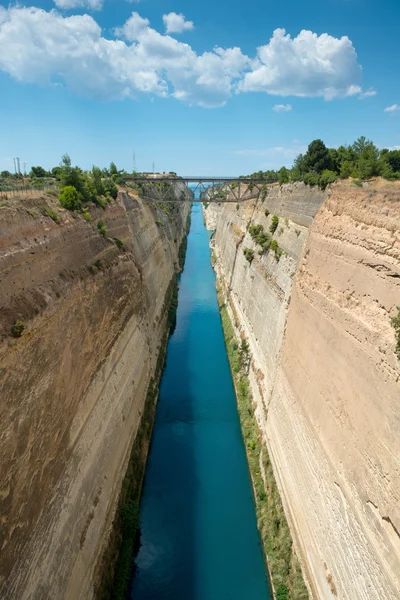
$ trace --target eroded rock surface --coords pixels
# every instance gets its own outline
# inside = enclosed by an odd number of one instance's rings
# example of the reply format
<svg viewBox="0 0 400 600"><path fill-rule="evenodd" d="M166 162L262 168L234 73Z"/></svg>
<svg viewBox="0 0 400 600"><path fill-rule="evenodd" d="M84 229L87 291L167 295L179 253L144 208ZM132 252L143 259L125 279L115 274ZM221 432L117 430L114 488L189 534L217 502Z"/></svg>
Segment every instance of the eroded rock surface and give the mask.
<svg viewBox="0 0 400 600"><path fill-rule="evenodd" d="M243 336L248 339L253 357L250 375L260 428L267 443L291 528L312 595L316 598L339 598L349 600L398 599L400 594L400 362L395 353L395 334L390 321L400 303L400 187L396 184L376 182L363 189L342 181L324 195L301 184L270 188L263 203L250 202L245 206L210 204L205 212L209 228L216 229L213 241L218 278L229 304L232 319ZM278 263L271 251L261 257L247 230L249 225L261 223L267 231L274 213L280 217L279 225L274 237L284 252ZM245 246L256 251L250 265L243 253ZM267 218L264 213L266 207L271 212Z"/></svg>
<svg viewBox="0 0 400 600"><path fill-rule="evenodd" d="M106 209L92 209L92 222L87 222L79 215L65 211L48 197L10 201L0 207L0 424L0 553L0 595L3 600L92 598L96 564L107 540L130 450L139 426L148 384L154 372L161 340L166 330L165 294L178 265L178 249L184 233L189 206L182 206L167 214L122 192ZM25 329L21 338L13 339L9 333L16 318L23 321ZM60 225L45 214L45 207L58 211ZM96 225L102 219L107 227L106 237L99 234Z"/></svg>

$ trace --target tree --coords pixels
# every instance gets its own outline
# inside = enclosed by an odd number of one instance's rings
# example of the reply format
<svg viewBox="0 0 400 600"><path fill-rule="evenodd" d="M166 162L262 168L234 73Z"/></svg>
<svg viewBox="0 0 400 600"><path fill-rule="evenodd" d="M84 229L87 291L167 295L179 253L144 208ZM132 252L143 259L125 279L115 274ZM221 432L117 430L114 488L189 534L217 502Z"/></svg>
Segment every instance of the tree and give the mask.
<svg viewBox="0 0 400 600"><path fill-rule="evenodd" d="M61 177L62 171L62 167L60 166L55 166L51 171L51 175L55 178L60 179Z"/></svg>
<svg viewBox="0 0 400 600"><path fill-rule="evenodd" d="M5 170L0 173L2 174L0 174L2 178L7 178L12 176L12 174L7 170Z"/></svg>
<svg viewBox="0 0 400 600"><path fill-rule="evenodd" d="M356 176L361 179L365 179L379 175L379 150L371 141L366 139L365 136L360 136L354 143L352 148L356 157L355 172Z"/></svg>
<svg viewBox="0 0 400 600"><path fill-rule="evenodd" d="M71 157L67 154L63 154L58 178L59 178L61 184L61 188L68 187L74 187L78 193L80 198L80 201L89 199L85 183L86 183L85 178L82 171L79 167L72 167Z"/></svg>
<svg viewBox="0 0 400 600"><path fill-rule="evenodd" d="M303 176L306 171L306 164L305 157L304 155L300 153L295 159L293 165L293 170L297 169L301 177L302 176Z"/></svg>
<svg viewBox="0 0 400 600"><path fill-rule="evenodd" d="M289 172L287 168L283 166L279 171L278 178L280 186L281 185L285 183L289 182Z"/></svg>
<svg viewBox="0 0 400 600"><path fill-rule="evenodd" d="M364 136L361 136L354 142L352 147L356 157L356 159L360 157L363 153L367 146L367 145L372 143Z"/></svg>
<svg viewBox="0 0 400 600"><path fill-rule="evenodd" d="M34 166L31 168L30 177L43 178L47 176L48 174L44 168L40 166L36 166L35 168Z"/></svg>
<svg viewBox="0 0 400 600"><path fill-rule="evenodd" d="M59 198L59 203L65 208L69 210L78 210L82 204L80 195L74 186L65 186L61 191Z"/></svg>
<svg viewBox="0 0 400 600"><path fill-rule="evenodd" d="M339 164L339 157L337 149L333 148L329 148L328 151L330 159L330 169L338 174L340 169Z"/></svg>
<svg viewBox="0 0 400 600"><path fill-rule="evenodd" d="M321 173L326 169L330 169L330 159L329 152L322 140L318 139L309 144L307 152L304 157L306 169L308 172L312 172Z"/></svg>
<svg viewBox="0 0 400 600"><path fill-rule="evenodd" d="M119 172L114 162L111 162L109 170L110 176L117 175L119 175Z"/></svg>
<svg viewBox="0 0 400 600"><path fill-rule="evenodd" d="M383 155L391 167L394 173L395 172L400 172L400 150L393 150L391 151L381 152L381 156Z"/></svg>

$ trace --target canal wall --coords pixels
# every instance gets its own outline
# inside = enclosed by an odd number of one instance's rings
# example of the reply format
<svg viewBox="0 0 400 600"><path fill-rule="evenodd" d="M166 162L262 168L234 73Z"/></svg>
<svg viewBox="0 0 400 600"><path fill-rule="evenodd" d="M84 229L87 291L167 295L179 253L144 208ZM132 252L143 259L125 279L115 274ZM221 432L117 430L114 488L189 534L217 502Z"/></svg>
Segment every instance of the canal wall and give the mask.
<svg viewBox="0 0 400 600"><path fill-rule="evenodd" d="M108 542L125 472L138 432L143 435L141 424L152 378L160 368L157 364L168 329L168 310L171 299L171 282L179 268L179 248L185 235L189 206L151 206L121 190L117 199L110 202L105 209L91 207L91 221L61 208L51 195L3 201L0 206L0 514L0 595L3 600L56 598L76 600L92 598L105 565L101 558ZM14 337L10 334L17 321L23 324L22 337ZM107 232L102 236L96 227L99 220L104 222ZM141 444L140 459L148 449Z"/></svg>
<svg viewBox="0 0 400 600"><path fill-rule="evenodd" d="M242 204L209 204L204 212L208 228L216 231L212 239L213 259L219 286L238 336L248 341L251 357L249 375L259 428L271 459L275 476L311 597L372 600L398 598L400 594L400 524L399 433L400 363L395 352L396 340L390 317L396 314L396 305L400 304L400 187L379 181L360 189L346 181L336 184L324 194L301 183L269 187L265 199ZM261 224L268 233L275 214L280 219L273 236L277 244L264 251L252 226Z"/></svg>

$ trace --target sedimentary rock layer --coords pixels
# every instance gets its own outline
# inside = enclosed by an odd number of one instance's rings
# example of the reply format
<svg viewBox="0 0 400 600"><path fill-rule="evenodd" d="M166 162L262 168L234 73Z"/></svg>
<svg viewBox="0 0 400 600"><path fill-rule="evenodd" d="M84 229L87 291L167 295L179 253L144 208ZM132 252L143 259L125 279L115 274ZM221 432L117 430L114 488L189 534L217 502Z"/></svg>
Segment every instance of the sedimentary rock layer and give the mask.
<svg viewBox="0 0 400 600"><path fill-rule="evenodd" d="M160 341L166 331L165 293L178 266L178 248L183 236L189 206L175 208L167 214L123 193L105 209L92 209L92 222L87 222L79 215L62 210L49 197L9 201L0 207L0 336L0 515L0 596L4 599L87 599L92 597L95 567L108 537L128 456L139 425L148 385L156 364ZM24 322L25 328L22 338L14 339L8 335L16 318ZM60 225L47 216L45 208L56 210L60 217ZM106 237L99 234L96 225L102 219L107 227Z"/></svg>
<svg viewBox="0 0 400 600"><path fill-rule="evenodd" d="M249 342L253 358L250 374L260 427L267 443L285 507L313 597L322 599L334 597L349 600L395 599L400 597L400 411L400 362L395 353L395 333L390 321L400 303L400 190L399 185L377 182L363 189L347 183L338 184L326 193L322 206L316 211L323 198L301 184L272 188L262 204L251 203L247 208L210 205L205 212L209 227L217 230L213 239L217 273L229 301L232 317ZM258 256L259 247L251 239L247 231L248 225L262 223L267 230L273 213L281 218L274 237L284 252L278 263L271 251L265 256ZM251 266L243 254L244 247L256 250ZM272 214L265 218L265 208Z"/></svg>

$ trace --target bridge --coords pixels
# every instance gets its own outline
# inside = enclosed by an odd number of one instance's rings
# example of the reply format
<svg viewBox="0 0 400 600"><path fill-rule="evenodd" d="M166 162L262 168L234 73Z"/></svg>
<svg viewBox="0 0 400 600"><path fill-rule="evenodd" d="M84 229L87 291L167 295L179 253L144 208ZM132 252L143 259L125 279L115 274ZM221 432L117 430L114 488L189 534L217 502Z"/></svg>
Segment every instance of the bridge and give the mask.
<svg viewBox="0 0 400 600"><path fill-rule="evenodd" d="M201 202L205 203L216 202L220 203L224 202L239 203L256 197L265 190L267 184L274 183L278 180L250 177L184 176L152 174L129 176L124 178L126 185L136 191L143 200L151 202L174 202L178 201Z"/></svg>

